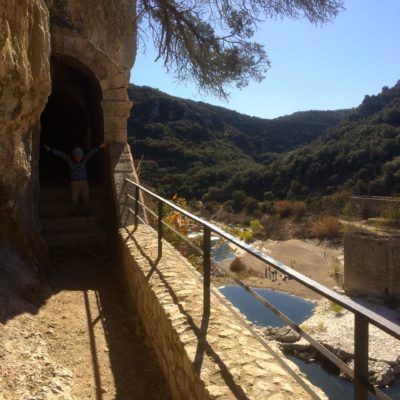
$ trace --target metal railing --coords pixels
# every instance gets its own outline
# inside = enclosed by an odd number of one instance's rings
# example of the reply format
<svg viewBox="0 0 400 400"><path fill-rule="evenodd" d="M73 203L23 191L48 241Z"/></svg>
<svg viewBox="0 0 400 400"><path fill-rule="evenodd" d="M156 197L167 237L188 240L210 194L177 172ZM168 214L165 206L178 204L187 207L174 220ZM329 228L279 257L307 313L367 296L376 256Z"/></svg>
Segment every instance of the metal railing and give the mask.
<svg viewBox="0 0 400 400"><path fill-rule="evenodd" d="M203 257L203 268L204 304L210 304L209 296L210 292L211 268L212 264L230 277L239 285L310 343L313 347L354 381L354 400L367 400L369 391L380 399L391 400L389 396L369 382L368 357L369 325L371 324L397 339L400 339L400 326L392 322L345 296L341 295L269 256L253 248L220 228L189 212L176 204L161 197L143 186L126 178L124 182L135 187L135 197L127 193L126 197L134 202L134 209L128 207L129 212L133 214L135 230L140 222L148 224L139 214L139 205L157 220L158 257L162 256L163 227L167 227L194 250ZM235 274L211 258L211 232L216 234L268 265L313 291L352 312L355 316L354 339L354 370L324 346L313 338L299 326L236 276ZM202 226L203 232L202 248L196 245L163 219L163 208L164 204ZM140 191L150 196L152 200L157 202L157 213L140 200ZM253 329L248 329L255 334Z"/></svg>

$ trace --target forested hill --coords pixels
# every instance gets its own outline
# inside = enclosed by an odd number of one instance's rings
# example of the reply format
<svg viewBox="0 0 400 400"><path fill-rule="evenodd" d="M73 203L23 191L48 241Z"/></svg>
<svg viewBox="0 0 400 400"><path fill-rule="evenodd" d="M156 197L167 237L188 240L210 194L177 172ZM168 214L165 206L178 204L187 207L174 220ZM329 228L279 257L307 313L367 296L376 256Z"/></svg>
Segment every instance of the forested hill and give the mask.
<svg viewBox="0 0 400 400"><path fill-rule="evenodd" d="M236 174L246 170L261 171L272 162L280 157L282 153L311 142L325 133L328 128L336 125L349 115L349 110L298 112L292 115L270 120L252 117L220 107L170 96L155 89L131 85L129 89L129 97L135 103L128 121L128 133L135 159L140 159L143 155L142 170L142 179L153 185L162 193L166 195L177 193L188 198L200 198L206 193L222 187Z"/></svg>
<svg viewBox="0 0 400 400"><path fill-rule="evenodd" d="M261 170L254 171L248 170L234 175L223 189L224 196L228 197L234 190L244 190L246 195L262 199L267 191L277 198L305 198L333 193L342 190L347 190L356 194L379 195L391 195L400 193L400 81L392 88L384 87L381 93L375 96L366 96L361 105L343 122L338 126L329 130L328 134L319 138L315 142L286 154L278 160Z"/></svg>

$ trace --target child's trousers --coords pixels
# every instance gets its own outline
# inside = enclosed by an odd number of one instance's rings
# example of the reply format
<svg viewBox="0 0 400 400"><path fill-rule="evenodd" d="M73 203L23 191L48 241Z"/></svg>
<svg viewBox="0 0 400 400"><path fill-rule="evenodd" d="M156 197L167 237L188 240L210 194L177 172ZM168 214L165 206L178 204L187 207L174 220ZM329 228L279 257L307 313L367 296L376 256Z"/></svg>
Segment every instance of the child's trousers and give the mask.
<svg viewBox="0 0 400 400"><path fill-rule="evenodd" d="M83 200L85 209L87 210L88 209L89 201L89 188L88 181L86 180L77 180L71 182L71 201L73 209L73 211L76 211L78 203L80 198Z"/></svg>

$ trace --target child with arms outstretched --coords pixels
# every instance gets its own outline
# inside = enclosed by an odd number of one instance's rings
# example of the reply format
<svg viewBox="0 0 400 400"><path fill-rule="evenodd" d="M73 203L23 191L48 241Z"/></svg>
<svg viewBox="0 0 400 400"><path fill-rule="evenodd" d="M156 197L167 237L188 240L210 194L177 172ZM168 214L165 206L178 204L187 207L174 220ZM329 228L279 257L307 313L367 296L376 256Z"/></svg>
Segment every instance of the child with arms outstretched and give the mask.
<svg viewBox="0 0 400 400"><path fill-rule="evenodd" d="M101 145L92 149L85 155L83 149L79 147L74 148L70 156L59 150L53 149L46 145L44 145L45 150L49 151L49 152L67 162L69 167L71 187L71 192L72 214L73 216L77 215L77 209L80 196L84 203L84 211L85 215L89 215L89 190L87 169L86 164L95 153L100 149L105 147L105 143L102 143Z"/></svg>

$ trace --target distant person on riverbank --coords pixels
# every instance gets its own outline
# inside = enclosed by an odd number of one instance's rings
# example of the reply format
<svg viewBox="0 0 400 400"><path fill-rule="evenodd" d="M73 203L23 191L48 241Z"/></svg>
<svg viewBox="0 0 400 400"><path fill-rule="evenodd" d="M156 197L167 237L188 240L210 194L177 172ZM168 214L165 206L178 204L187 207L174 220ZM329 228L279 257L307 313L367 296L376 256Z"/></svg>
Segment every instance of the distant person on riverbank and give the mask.
<svg viewBox="0 0 400 400"><path fill-rule="evenodd" d="M89 152L85 154L82 148L78 147L74 148L71 155L69 155L59 150L53 149L46 145L44 145L45 150L67 162L69 167L71 188L71 203L72 207L71 212L71 216L78 216L78 204L81 197L84 204L84 215L89 215L89 203L90 199L89 194L88 176L86 164L98 150L106 147L105 143L103 143L97 147L92 148Z"/></svg>

